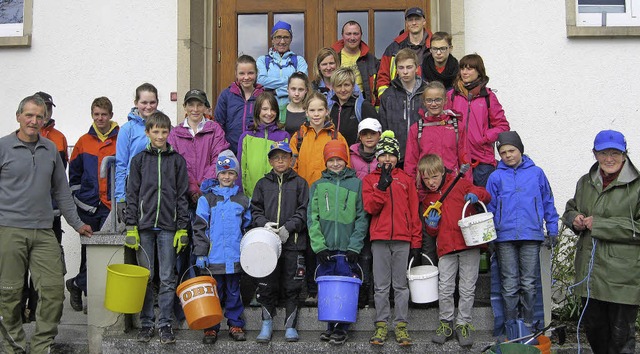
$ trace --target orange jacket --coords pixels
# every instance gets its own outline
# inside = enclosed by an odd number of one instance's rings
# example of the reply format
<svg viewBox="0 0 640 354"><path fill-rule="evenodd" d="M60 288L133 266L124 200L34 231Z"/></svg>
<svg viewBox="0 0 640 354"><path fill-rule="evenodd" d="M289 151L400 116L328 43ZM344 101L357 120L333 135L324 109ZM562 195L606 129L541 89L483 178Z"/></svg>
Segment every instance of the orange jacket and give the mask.
<svg viewBox="0 0 640 354"><path fill-rule="evenodd" d="M69 158L68 153L68 144L65 136L58 130L54 128L55 124L55 119L51 119L41 128L40 135L54 142L61 156L63 163L66 169Z"/></svg>

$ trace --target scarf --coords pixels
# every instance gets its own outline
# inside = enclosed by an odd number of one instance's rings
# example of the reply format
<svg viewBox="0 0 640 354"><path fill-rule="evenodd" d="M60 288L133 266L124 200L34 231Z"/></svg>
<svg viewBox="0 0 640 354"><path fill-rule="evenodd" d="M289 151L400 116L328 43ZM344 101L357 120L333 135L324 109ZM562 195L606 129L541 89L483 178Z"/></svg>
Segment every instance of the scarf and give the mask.
<svg viewBox="0 0 640 354"><path fill-rule="evenodd" d="M488 81L489 80L485 81L479 78L470 83L465 84L461 79L457 81L456 86L456 91L461 95L467 99L471 93L471 97L475 97L479 95L480 90L485 87Z"/></svg>
<svg viewBox="0 0 640 354"><path fill-rule="evenodd" d="M361 142L358 146L358 151L360 155L360 156L365 162L370 163L375 157L375 148L373 152L366 152L364 151L364 147L362 143Z"/></svg>
<svg viewBox="0 0 640 354"><path fill-rule="evenodd" d="M459 64L456 58L450 55L445 65L445 70L441 73L438 72L433 58L430 54L424 62L422 71L425 78L428 82L434 81L438 81L442 82L446 89L451 88L458 72L458 68Z"/></svg>

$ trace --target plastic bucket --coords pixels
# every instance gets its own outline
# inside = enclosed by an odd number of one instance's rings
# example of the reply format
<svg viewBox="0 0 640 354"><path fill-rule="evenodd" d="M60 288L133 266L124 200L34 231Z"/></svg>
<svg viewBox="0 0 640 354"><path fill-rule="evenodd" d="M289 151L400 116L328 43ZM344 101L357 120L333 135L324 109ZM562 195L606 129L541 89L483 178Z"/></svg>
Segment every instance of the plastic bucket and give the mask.
<svg viewBox="0 0 640 354"><path fill-rule="evenodd" d="M427 255L423 254L421 255L427 258L432 265L423 265L411 268L414 258L411 258L407 271L407 276L411 298L411 301L415 303L426 303L433 302L438 300L438 276L439 274L438 267L434 266L432 260Z"/></svg>
<svg viewBox="0 0 640 354"><path fill-rule="evenodd" d="M127 264L111 264L107 266L107 273L105 295L104 306L109 310L120 313L129 314L139 313L142 309L150 273L149 269L135 265Z"/></svg>
<svg viewBox="0 0 640 354"><path fill-rule="evenodd" d="M318 320L328 322L355 323L358 310L358 298L360 286L363 282L356 277L336 276L321 276L316 279L318 286Z"/></svg>
<svg viewBox="0 0 640 354"><path fill-rule="evenodd" d="M260 227L252 229L245 234L242 239L240 245L241 252L240 259L242 269L249 275L256 278L261 278L270 274L275 270L282 248L280 238L269 228Z"/></svg>
<svg viewBox="0 0 640 354"><path fill-rule="evenodd" d="M539 354L540 350L533 346L517 343L503 343L492 346L488 351L484 353L497 354Z"/></svg>
<svg viewBox="0 0 640 354"><path fill-rule="evenodd" d="M211 327L220 323L223 317L221 306L216 286L216 282L214 278L210 276L199 276L187 280L181 283L176 289L176 293L180 300L189 328L197 330Z"/></svg>
<svg viewBox="0 0 640 354"><path fill-rule="evenodd" d="M539 351L543 354L551 354L551 341L549 337L542 335L541 335L537 337L538 345L534 346L539 349Z"/></svg>
<svg viewBox="0 0 640 354"><path fill-rule="evenodd" d="M479 202L482 206L485 212L484 213L472 215L466 218L464 216L467 208L470 203L468 200L463 208L462 217L458 222L464 238L465 244L468 246L474 246L486 243L495 240L497 236L493 220L493 213L487 211L485 204L480 201Z"/></svg>

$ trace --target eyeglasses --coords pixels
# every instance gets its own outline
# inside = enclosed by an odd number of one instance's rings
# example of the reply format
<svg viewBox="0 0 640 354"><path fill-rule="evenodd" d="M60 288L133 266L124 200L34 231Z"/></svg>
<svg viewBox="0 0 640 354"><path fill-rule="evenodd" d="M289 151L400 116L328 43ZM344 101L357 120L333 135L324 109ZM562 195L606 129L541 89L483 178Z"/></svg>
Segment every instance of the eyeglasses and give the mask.
<svg viewBox="0 0 640 354"><path fill-rule="evenodd" d="M277 42L282 41L290 41L292 37L290 36L274 36L273 39L274 40Z"/></svg>
<svg viewBox="0 0 640 354"><path fill-rule="evenodd" d="M436 53L440 52L441 53L445 52L451 47L445 46L447 47L431 47L430 50L431 52Z"/></svg>
<svg viewBox="0 0 640 354"><path fill-rule="evenodd" d="M432 103L441 104L443 102L443 98L436 98L434 99L426 99L423 101L427 104L434 104Z"/></svg>
<svg viewBox="0 0 640 354"><path fill-rule="evenodd" d="M619 151L598 151L597 150L596 155L601 158L606 158L610 157L612 158L619 159L621 156L622 158L623 153Z"/></svg>
<svg viewBox="0 0 640 354"><path fill-rule="evenodd" d="M288 155L277 155L269 158L269 160L274 161L286 161L292 157Z"/></svg>

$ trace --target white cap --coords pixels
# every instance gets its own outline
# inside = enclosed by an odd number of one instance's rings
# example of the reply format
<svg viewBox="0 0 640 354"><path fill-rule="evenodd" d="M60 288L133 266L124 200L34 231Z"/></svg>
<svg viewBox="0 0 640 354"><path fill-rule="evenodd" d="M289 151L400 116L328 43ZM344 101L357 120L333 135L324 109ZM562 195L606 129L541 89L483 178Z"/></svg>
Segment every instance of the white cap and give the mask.
<svg viewBox="0 0 640 354"><path fill-rule="evenodd" d="M358 134L359 134L364 130L371 130L377 132L382 133L382 129L381 125L378 120L377 120L373 118L366 118L361 121L358 125Z"/></svg>

